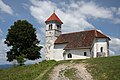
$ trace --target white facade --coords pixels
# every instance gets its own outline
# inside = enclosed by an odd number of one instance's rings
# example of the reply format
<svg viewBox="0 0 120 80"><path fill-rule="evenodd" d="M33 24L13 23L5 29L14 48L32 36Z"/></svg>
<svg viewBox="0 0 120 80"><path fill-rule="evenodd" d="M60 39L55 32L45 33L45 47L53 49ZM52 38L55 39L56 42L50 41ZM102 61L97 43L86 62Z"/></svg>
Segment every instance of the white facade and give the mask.
<svg viewBox="0 0 120 80"><path fill-rule="evenodd" d="M107 39L102 38L104 39L99 38L101 39L94 39L96 40L92 42L95 42L93 43L93 47L91 48L86 48L76 49L64 50L64 49L67 44L58 44L54 45L53 43L53 45L50 49L49 54L49 59L46 60L57 60L55 61L63 60L78 59L83 59L90 58L94 57L92 58L101 57L107 57L109 55L108 52L109 54L108 49L109 45L108 44ZM71 58L67 56L70 54L73 56ZM101 48L102 46L102 50L101 52ZM102 55L99 55L100 54Z"/></svg>
<svg viewBox="0 0 120 80"><path fill-rule="evenodd" d="M66 53L64 57L66 57L63 59L67 60L72 59L83 59L90 58L91 57L90 50L91 49L77 49L75 50L66 50ZM69 58L68 55L69 54L73 55L72 56L72 58ZM87 55L84 54L85 52L86 54Z"/></svg>
<svg viewBox="0 0 120 80"><path fill-rule="evenodd" d="M67 44L68 43L64 44L54 44L54 43L57 38L61 33L61 27L62 23L57 22L53 22L53 21L51 22L47 22L46 25L46 39L45 52L45 56L46 60L55 60L57 61L62 60L77 59L84 59L93 57L94 58L103 56L105 57L109 55L108 48L109 50L109 40L106 38L95 38L93 42L91 47L89 48L84 48L74 49L70 49L64 50L64 49Z"/></svg>
<svg viewBox="0 0 120 80"><path fill-rule="evenodd" d="M94 58L101 56L107 57L109 55L109 51L108 48L109 50L108 39L104 38L96 38L98 39L94 39L92 50L91 52Z"/></svg>
<svg viewBox="0 0 120 80"><path fill-rule="evenodd" d="M99 38L101 39L96 39L93 44L93 47L91 48L86 48L76 49L64 50L64 49L66 45L67 44L60 44L54 45L53 53L50 55L54 57L52 58L57 61L62 60L77 59L83 59L90 58L94 57L92 58L101 57L107 57L109 55L108 52L109 54L108 49L109 45L108 47L108 42L106 40L108 39L103 39ZM68 55L69 54L73 55L72 56L72 58L69 58Z"/></svg>

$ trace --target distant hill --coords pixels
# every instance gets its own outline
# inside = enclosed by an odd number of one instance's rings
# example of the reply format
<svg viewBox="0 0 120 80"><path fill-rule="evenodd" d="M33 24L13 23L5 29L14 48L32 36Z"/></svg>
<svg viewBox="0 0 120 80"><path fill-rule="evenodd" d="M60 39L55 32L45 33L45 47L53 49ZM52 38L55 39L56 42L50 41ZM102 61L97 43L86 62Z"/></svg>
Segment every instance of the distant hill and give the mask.
<svg viewBox="0 0 120 80"><path fill-rule="evenodd" d="M48 80L59 79L57 78L64 80L68 79L75 80L82 80L86 79L93 80L119 80L120 78L120 56L115 56L111 57L107 57L95 58L80 60L75 60L59 61L57 62L53 60L48 61L44 61L38 64L34 64L26 66L19 66L6 69L4 69L0 70L0 80Z"/></svg>
<svg viewBox="0 0 120 80"><path fill-rule="evenodd" d="M0 69L4 69L12 67L12 64L2 64L1 66L0 64Z"/></svg>

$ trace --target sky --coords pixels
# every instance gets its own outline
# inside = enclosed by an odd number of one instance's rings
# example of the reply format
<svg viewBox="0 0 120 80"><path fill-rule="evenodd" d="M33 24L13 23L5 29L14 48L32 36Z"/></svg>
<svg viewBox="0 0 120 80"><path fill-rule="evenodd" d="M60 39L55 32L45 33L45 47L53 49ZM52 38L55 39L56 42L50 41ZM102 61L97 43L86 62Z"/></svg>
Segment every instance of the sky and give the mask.
<svg viewBox="0 0 120 80"><path fill-rule="evenodd" d="M0 64L8 64L10 63L6 61L6 52L9 51L10 47L9 49L4 43L8 30L13 23L18 20L26 20L32 24L33 24L34 28L36 28L37 38L41 41L41 45L44 47L45 41L45 21L54 11L55 9L55 12L62 21L63 22L62 29L62 33L66 33L82 31L84 30L97 29L111 38L110 45L110 55L120 55L120 0L0 0ZM34 63L40 61L41 59L33 61L27 61L27 63ZM44 56L44 48L41 51L42 56Z"/></svg>

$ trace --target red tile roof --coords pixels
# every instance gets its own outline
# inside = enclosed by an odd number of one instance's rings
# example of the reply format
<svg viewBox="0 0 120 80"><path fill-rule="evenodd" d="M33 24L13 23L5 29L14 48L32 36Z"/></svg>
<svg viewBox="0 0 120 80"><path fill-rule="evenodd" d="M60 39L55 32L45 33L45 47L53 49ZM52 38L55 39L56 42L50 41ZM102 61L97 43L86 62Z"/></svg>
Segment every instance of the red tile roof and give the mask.
<svg viewBox="0 0 120 80"><path fill-rule="evenodd" d="M56 40L54 44L62 44L67 43L67 44L64 49L70 49L85 48L90 48L91 47L93 42L95 38L108 38L110 41L110 38L100 32L96 30L89 30L87 31L75 32L73 33L61 34Z"/></svg>
<svg viewBox="0 0 120 80"><path fill-rule="evenodd" d="M45 23L51 21L57 21L62 24L64 23L58 18L58 17L55 13L55 11L45 22Z"/></svg>

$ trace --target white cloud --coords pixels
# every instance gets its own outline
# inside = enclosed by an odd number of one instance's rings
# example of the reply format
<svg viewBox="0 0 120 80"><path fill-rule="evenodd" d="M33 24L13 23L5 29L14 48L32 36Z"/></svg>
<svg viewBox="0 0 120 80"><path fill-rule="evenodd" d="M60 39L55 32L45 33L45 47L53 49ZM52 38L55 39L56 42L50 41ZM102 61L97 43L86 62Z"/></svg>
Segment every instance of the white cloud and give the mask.
<svg viewBox="0 0 120 80"><path fill-rule="evenodd" d="M37 19L40 24L43 24L46 19L51 15L54 9L55 8L56 8L56 12L60 18L63 22L64 23L63 26L65 27L62 27L64 33L65 32L70 32L83 30L87 28L94 28L94 26L89 23L83 18L85 16L81 15L74 15L78 12L76 10L76 12L70 9L66 9L66 11L62 11L61 9L57 7L57 4L50 1L43 1L33 0L31 1L33 5L30 7L31 15L35 18ZM46 28L44 27L43 27L44 29ZM69 4L68 6L70 6ZM45 27L45 24L44 25Z"/></svg>
<svg viewBox="0 0 120 80"><path fill-rule="evenodd" d="M116 24L119 24L120 23L120 19L118 18L114 18L114 13L115 13L117 9L114 7L107 8L105 7L100 6L94 2L92 1L89 2L81 1L76 2L76 3L73 1L68 4L64 3L66 2L61 2L58 4L51 1L33 0L31 0L32 5L30 7L30 11L32 16L37 19L39 23L43 25L44 21L51 15L54 9L56 9L56 12L60 18L63 22L64 23L62 28L63 30L61 31L66 32L80 31L82 30L94 28L95 27L86 20L89 19L108 19L112 22ZM61 6L63 7L58 7ZM41 29L43 30L42 27ZM45 24L44 25L45 27Z"/></svg>
<svg viewBox="0 0 120 80"><path fill-rule="evenodd" d="M55 4L53 4L49 1L43 1L33 0L31 1L33 5L33 6L30 7L31 15L39 21L40 24L42 22L43 23L46 19L52 12L54 9L53 5Z"/></svg>
<svg viewBox="0 0 120 80"><path fill-rule="evenodd" d="M99 6L94 2L90 1L92 2L85 2L81 1L76 4L79 6L75 7L76 10L82 14L87 16L87 17L91 16L89 17L98 18L105 18L106 19L107 18L108 19L113 17L112 11L107 8ZM74 4L75 4L75 3L74 2Z"/></svg>
<svg viewBox="0 0 120 80"><path fill-rule="evenodd" d="M115 24L120 24L120 8L115 7L111 7L110 10L114 13L114 17L111 19L111 23L112 22Z"/></svg>
<svg viewBox="0 0 120 80"><path fill-rule="evenodd" d="M4 12L12 15L13 13L13 11L10 6L6 4L1 0L0 1L0 11L3 11Z"/></svg>
<svg viewBox="0 0 120 80"><path fill-rule="evenodd" d="M6 59L6 52L11 48L6 47L8 46L4 44L5 39L1 39L0 42L0 64L4 64L9 62L6 61L7 57Z"/></svg>
<svg viewBox="0 0 120 80"><path fill-rule="evenodd" d="M120 39L118 38L111 37L110 45L110 49L112 53L113 55L113 53L117 55L119 54L120 56Z"/></svg>

